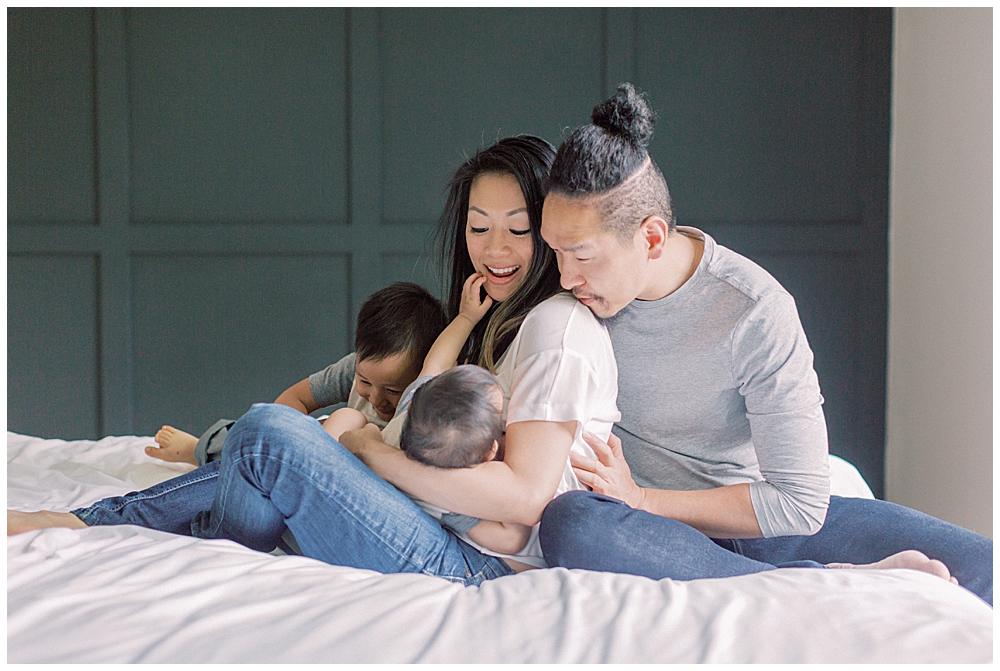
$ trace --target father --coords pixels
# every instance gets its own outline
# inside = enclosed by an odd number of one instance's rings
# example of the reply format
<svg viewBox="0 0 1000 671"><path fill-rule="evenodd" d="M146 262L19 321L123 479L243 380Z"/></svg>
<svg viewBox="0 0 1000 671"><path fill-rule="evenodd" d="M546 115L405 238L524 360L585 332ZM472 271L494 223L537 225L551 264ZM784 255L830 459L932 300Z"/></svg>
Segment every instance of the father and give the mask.
<svg viewBox="0 0 1000 671"><path fill-rule="evenodd" d="M646 148L653 131L653 113L631 85L623 84L616 96L594 108L593 124L579 128L567 138L555 158L543 212L542 236L557 254L562 284L598 316L607 319L619 368L619 408L623 416L609 445L591 442L600 459L572 456L578 477L593 492L569 492L551 502L543 515L540 538L548 565L683 579L733 576L787 566L816 566L840 563L885 565L920 569L948 577L948 568L961 584L992 605L992 540L915 511L885 501L830 497L826 424L812 355L791 296L763 269L696 229L676 226L666 182Z"/></svg>

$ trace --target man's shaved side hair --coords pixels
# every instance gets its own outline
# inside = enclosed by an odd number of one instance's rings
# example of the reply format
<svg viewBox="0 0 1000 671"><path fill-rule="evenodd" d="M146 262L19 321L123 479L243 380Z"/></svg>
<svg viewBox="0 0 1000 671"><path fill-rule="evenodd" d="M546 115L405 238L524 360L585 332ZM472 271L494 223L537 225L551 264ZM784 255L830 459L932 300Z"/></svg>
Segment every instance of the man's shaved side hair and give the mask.
<svg viewBox="0 0 1000 671"><path fill-rule="evenodd" d="M676 222L665 178L646 149L652 137L655 116L644 97L630 84L619 85L616 95L595 107L592 116L593 124L576 128L559 148L547 183L549 194L558 194L598 210L604 230L612 231L624 245L631 241L639 225L650 216L659 216L667 223L669 232L675 231Z"/></svg>
<svg viewBox="0 0 1000 671"><path fill-rule="evenodd" d="M666 182L655 162L651 158L624 182L608 191L587 198L598 210L600 216L602 229L613 233L622 244L629 244L641 223L651 216L658 216L667 223L669 233L676 229L676 223Z"/></svg>

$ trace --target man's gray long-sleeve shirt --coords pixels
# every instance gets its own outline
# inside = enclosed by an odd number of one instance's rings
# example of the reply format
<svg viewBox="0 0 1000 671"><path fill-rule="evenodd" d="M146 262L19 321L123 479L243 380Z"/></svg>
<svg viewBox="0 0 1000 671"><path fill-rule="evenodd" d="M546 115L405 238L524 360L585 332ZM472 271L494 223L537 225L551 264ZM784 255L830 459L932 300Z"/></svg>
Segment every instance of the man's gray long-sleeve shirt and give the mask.
<svg viewBox="0 0 1000 671"><path fill-rule="evenodd" d="M764 537L816 533L824 521L829 498L829 475L827 430L812 356L793 299L768 272L694 228L678 227L679 232L705 240L704 254L694 275L674 293L656 301L634 301L608 322L619 370L618 405L623 417L613 431L622 439L624 454L638 485L660 489L695 490L749 482L753 508Z"/></svg>

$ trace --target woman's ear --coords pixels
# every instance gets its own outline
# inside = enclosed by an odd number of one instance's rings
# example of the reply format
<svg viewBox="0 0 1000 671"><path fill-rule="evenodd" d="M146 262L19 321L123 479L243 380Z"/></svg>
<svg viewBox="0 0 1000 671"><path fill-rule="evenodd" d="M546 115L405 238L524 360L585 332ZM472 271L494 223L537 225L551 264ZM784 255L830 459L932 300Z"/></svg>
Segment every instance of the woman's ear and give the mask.
<svg viewBox="0 0 1000 671"><path fill-rule="evenodd" d="M639 231L642 236L647 247L647 255L650 260L657 259L662 256L666 242L669 230L667 223L663 218L654 215L646 218L640 225Z"/></svg>

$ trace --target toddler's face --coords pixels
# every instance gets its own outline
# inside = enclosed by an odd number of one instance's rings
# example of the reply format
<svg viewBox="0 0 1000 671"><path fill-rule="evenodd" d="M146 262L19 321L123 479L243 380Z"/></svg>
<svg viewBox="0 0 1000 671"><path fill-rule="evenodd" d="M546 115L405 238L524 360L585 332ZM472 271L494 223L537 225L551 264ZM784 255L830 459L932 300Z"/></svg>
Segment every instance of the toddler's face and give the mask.
<svg viewBox="0 0 1000 671"><path fill-rule="evenodd" d="M356 368L355 388L360 396L371 403L380 418L387 421L393 417L402 392L419 374L420 362L414 362L409 352L401 352L377 361L369 358L357 361Z"/></svg>

